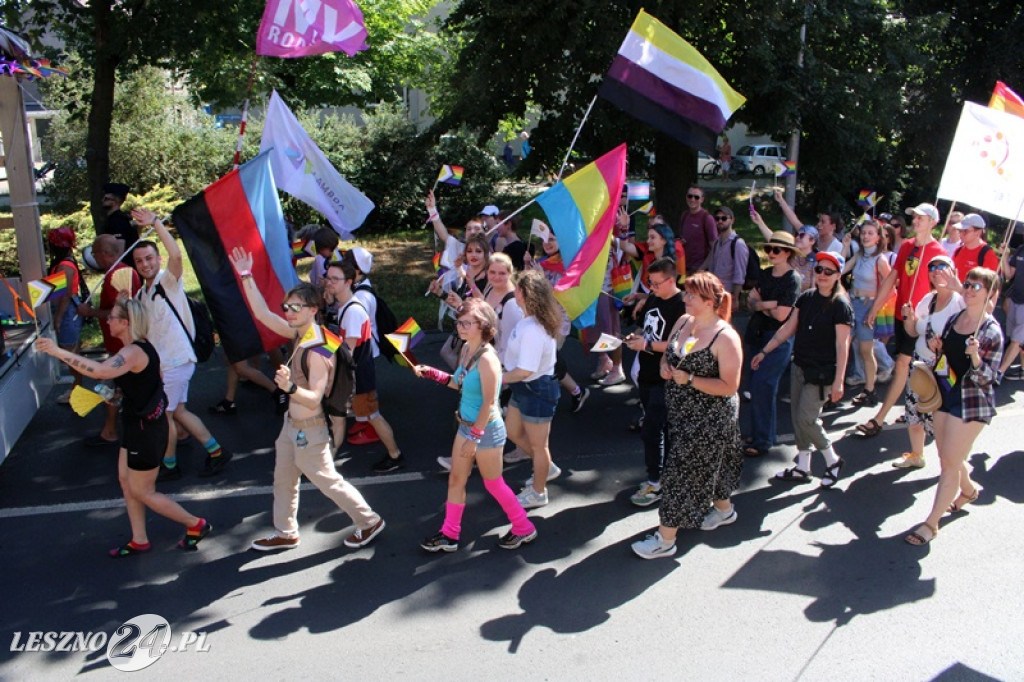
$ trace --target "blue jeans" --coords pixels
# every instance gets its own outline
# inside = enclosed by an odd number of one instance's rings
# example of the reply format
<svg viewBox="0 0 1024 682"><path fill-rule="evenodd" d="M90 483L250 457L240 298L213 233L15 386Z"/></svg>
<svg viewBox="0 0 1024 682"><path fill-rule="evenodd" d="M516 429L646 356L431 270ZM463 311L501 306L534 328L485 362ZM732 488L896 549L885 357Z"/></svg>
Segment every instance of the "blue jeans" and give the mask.
<svg viewBox="0 0 1024 682"><path fill-rule="evenodd" d="M645 465L649 482L655 483L660 480L668 434L667 411L665 400L665 393L664 384L656 385L643 382L639 384L640 401L644 411L644 420L641 432L641 436L644 447Z"/></svg>
<svg viewBox="0 0 1024 682"><path fill-rule="evenodd" d="M793 342L792 337L764 357L757 370L751 372L749 386L751 397L750 407L752 447L765 451L775 444L777 432L777 401L778 389L782 375L790 362Z"/></svg>

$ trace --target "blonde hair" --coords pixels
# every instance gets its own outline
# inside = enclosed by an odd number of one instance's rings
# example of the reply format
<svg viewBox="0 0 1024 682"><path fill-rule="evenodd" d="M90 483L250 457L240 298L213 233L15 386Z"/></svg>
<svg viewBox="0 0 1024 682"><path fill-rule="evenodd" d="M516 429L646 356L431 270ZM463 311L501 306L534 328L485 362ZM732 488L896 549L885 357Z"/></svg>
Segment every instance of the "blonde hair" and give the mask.
<svg viewBox="0 0 1024 682"><path fill-rule="evenodd" d="M502 252L496 252L491 254L488 260L488 264L500 263L505 266L509 274L512 275L515 273L515 269L511 259L508 255Z"/></svg>
<svg viewBox="0 0 1024 682"><path fill-rule="evenodd" d="M129 324L129 331L133 341L139 340L147 337L149 328L149 321L147 312L140 301L133 299L118 299L112 308L120 311Z"/></svg>

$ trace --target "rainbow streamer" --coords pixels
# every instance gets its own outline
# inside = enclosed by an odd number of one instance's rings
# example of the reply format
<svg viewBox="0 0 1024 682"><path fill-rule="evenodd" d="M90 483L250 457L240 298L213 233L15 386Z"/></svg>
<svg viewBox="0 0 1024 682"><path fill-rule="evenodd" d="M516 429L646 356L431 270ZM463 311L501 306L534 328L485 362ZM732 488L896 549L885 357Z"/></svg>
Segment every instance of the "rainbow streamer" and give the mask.
<svg viewBox="0 0 1024 682"><path fill-rule="evenodd" d="M438 177L438 182L442 182L453 185L459 185L462 180L464 172L464 167L453 165L443 165Z"/></svg>

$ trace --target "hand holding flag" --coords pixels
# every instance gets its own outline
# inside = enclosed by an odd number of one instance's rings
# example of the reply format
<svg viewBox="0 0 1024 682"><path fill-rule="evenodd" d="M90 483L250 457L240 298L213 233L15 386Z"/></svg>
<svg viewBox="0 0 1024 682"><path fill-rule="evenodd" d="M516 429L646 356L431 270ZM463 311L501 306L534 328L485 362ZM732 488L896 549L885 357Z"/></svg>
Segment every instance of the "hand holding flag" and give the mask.
<svg viewBox="0 0 1024 682"><path fill-rule="evenodd" d="M410 350L424 338L422 329L411 316L406 322L396 328L395 332L383 335L395 348L399 354L398 360L399 364L413 368L417 363Z"/></svg>
<svg viewBox="0 0 1024 682"><path fill-rule="evenodd" d="M542 221L538 219L533 219L531 226L530 237L536 236L540 238L543 243L547 243L551 237L550 228Z"/></svg>

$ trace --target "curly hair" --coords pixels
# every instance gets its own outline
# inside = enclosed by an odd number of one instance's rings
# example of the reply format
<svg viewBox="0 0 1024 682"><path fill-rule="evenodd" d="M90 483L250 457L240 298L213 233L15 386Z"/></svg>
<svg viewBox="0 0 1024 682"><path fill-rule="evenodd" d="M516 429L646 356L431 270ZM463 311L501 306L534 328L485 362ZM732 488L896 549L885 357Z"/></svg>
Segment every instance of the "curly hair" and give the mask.
<svg viewBox="0 0 1024 682"><path fill-rule="evenodd" d="M517 274L515 278L515 285L522 298L525 315L535 317L547 333L552 337L556 337L562 324L562 316L561 309L556 299L551 285L543 274L535 270L527 270Z"/></svg>
<svg viewBox="0 0 1024 682"><path fill-rule="evenodd" d="M479 323L482 337L484 342L488 342L492 341L496 334L498 321L497 316L493 308L482 299L476 298L467 298L459 307L456 311L456 318L459 319L465 316L469 316Z"/></svg>

